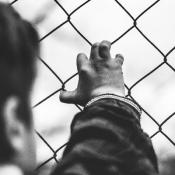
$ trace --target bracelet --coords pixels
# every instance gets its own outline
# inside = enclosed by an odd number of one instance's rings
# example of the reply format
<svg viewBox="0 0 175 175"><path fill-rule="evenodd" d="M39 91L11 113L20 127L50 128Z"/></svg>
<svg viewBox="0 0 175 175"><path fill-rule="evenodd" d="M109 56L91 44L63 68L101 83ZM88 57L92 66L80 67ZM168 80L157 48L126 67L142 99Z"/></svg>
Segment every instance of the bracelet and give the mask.
<svg viewBox="0 0 175 175"><path fill-rule="evenodd" d="M107 94L102 94L98 96L91 99L85 106L85 108L89 106L93 103L101 99L109 99L109 98L118 100L124 102L128 104L134 108L135 108L137 112L141 115L142 111L139 106L130 99L125 97L120 96L115 94L105 93Z"/></svg>

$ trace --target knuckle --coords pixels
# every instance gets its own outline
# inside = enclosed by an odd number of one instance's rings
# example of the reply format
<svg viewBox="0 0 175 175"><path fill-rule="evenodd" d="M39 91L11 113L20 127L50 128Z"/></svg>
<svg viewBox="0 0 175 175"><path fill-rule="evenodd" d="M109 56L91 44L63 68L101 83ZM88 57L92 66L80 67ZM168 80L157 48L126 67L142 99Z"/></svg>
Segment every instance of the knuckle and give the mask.
<svg viewBox="0 0 175 175"><path fill-rule="evenodd" d="M107 46L111 43L108 41L104 40L100 43L103 45L107 45Z"/></svg>
<svg viewBox="0 0 175 175"><path fill-rule="evenodd" d="M118 54L115 56L119 59L124 60L124 56L122 54Z"/></svg>
<svg viewBox="0 0 175 175"><path fill-rule="evenodd" d="M99 47L102 51L105 50L105 52L108 48L108 46L104 43L105 44L101 44Z"/></svg>
<svg viewBox="0 0 175 175"><path fill-rule="evenodd" d="M97 42L93 44L92 47L93 48L95 48L99 46L100 44L101 43Z"/></svg>
<svg viewBox="0 0 175 175"><path fill-rule="evenodd" d="M122 69L122 65L117 61L119 60L115 61L114 61L111 66L112 67L115 69L120 70Z"/></svg>
<svg viewBox="0 0 175 175"><path fill-rule="evenodd" d="M85 66L82 66L79 72L79 73L83 75L87 75L89 71L89 70L88 66L84 65Z"/></svg>
<svg viewBox="0 0 175 175"><path fill-rule="evenodd" d="M79 53L77 56L78 60L79 59L84 56L86 55L83 53Z"/></svg>
<svg viewBox="0 0 175 175"><path fill-rule="evenodd" d="M119 54L117 54L116 57L116 62L121 65L123 65L124 59L123 55Z"/></svg>
<svg viewBox="0 0 175 175"><path fill-rule="evenodd" d="M109 41L105 40L104 39L101 43L102 46L105 47L109 48L111 44L110 43Z"/></svg>

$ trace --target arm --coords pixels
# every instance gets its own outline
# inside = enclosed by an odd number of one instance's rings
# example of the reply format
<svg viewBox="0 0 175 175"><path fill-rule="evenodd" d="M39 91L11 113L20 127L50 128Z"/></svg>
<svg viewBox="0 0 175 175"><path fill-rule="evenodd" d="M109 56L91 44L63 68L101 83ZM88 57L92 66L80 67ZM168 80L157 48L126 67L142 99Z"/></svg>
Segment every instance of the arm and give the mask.
<svg viewBox="0 0 175 175"><path fill-rule="evenodd" d="M146 134L142 131L140 127L140 123L138 118L139 114L135 109L126 103L112 99L102 99L87 108L82 112L76 115L72 123L71 130L72 130L71 135L68 146L65 150L62 161L58 166L54 174L54 175L59 174L92 175L103 174L107 175L108 174L126 174L155 175L157 170L157 163L156 158L151 142Z"/></svg>
<svg viewBox="0 0 175 175"><path fill-rule="evenodd" d="M71 136L68 144L66 148L62 159L53 174L80 175L94 175L103 174L107 175L120 174L137 175L135 174L147 175L147 174L151 175L156 174L157 168L156 156L148 136L144 134L140 127L140 113L134 106L129 103L129 101L125 101L113 98L106 97L96 100L75 116L71 126ZM78 60L77 66L79 71L79 83L77 89L73 92L62 92L61 96L61 100L68 103L75 102L81 105L85 105L91 99L107 93L112 93L117 95L124 96L124 85L121 67L123 60L121 56L117 56L116 59L111 59L109 51L111 45L107 42L101 42L103 43L93 45L91 52L90 60L87 60L81 56ZM120 98L124 99L126 98L122 97Z"/></svg>

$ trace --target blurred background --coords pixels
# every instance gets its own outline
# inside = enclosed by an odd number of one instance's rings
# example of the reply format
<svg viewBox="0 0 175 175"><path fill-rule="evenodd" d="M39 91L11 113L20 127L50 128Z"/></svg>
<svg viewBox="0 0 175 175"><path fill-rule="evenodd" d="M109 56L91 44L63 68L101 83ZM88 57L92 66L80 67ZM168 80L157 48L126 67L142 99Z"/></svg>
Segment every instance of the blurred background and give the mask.
<svg viewBox="0 0 175 175"><path fill-rule="evenodd" d="M62 104L59 100L59 91L65 83L65 90L75 90L77 83L76 57L78 53L83 52L89 56L91 44L104 40L109 40L112 44L111 52L113 57L119 52L125 57L124 68L124 74L126 86L126 94L130 98L134 99L143 109L141 120L142 127L149 135L152 139L154 147L158 156L160 164L160 169L163 175L165 170L170 164L175 165L175 135L174 131L175 123L175 23L175 1L157 0L118 0L87 0L18 0L14 1L10 0L0 0L2 2L8 2L26 19L32 22L39 32L40 36L41 52L41 56L38 60L38 75L32 93L32 103L36 132L37 148L38 166L44 165L37 171L42 174L48 174L50 170L60 158L63 150L59 151L57 149L68 141L70 131L69 127L73 116L81 110L75 105Z"/></svg>

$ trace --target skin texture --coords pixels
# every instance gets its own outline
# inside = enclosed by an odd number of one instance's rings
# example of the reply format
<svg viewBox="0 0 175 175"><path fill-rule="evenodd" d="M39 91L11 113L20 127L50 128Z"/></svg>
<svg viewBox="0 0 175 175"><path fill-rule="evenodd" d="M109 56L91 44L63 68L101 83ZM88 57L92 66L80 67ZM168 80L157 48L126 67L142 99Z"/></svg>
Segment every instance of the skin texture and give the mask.
<svg viewBox="0 0 175 175"><path fill-rule="evenodd" d="M96 43L92 46L89 60L86 55L82 53L77 55L77 67L79 76L79 80L77 88L73 91L62 91L60 94L60 99L62 102L69 103L75 103L84 106L91 99L102 94L108 93L112 93L118 95L123 96L125 95L124 88L124 82L122 70L123 58L120 54L117 54L115 58L113 59L110 54L110 50L111 46L110 42L106 41L102 41L101 43Z"/></svg>

